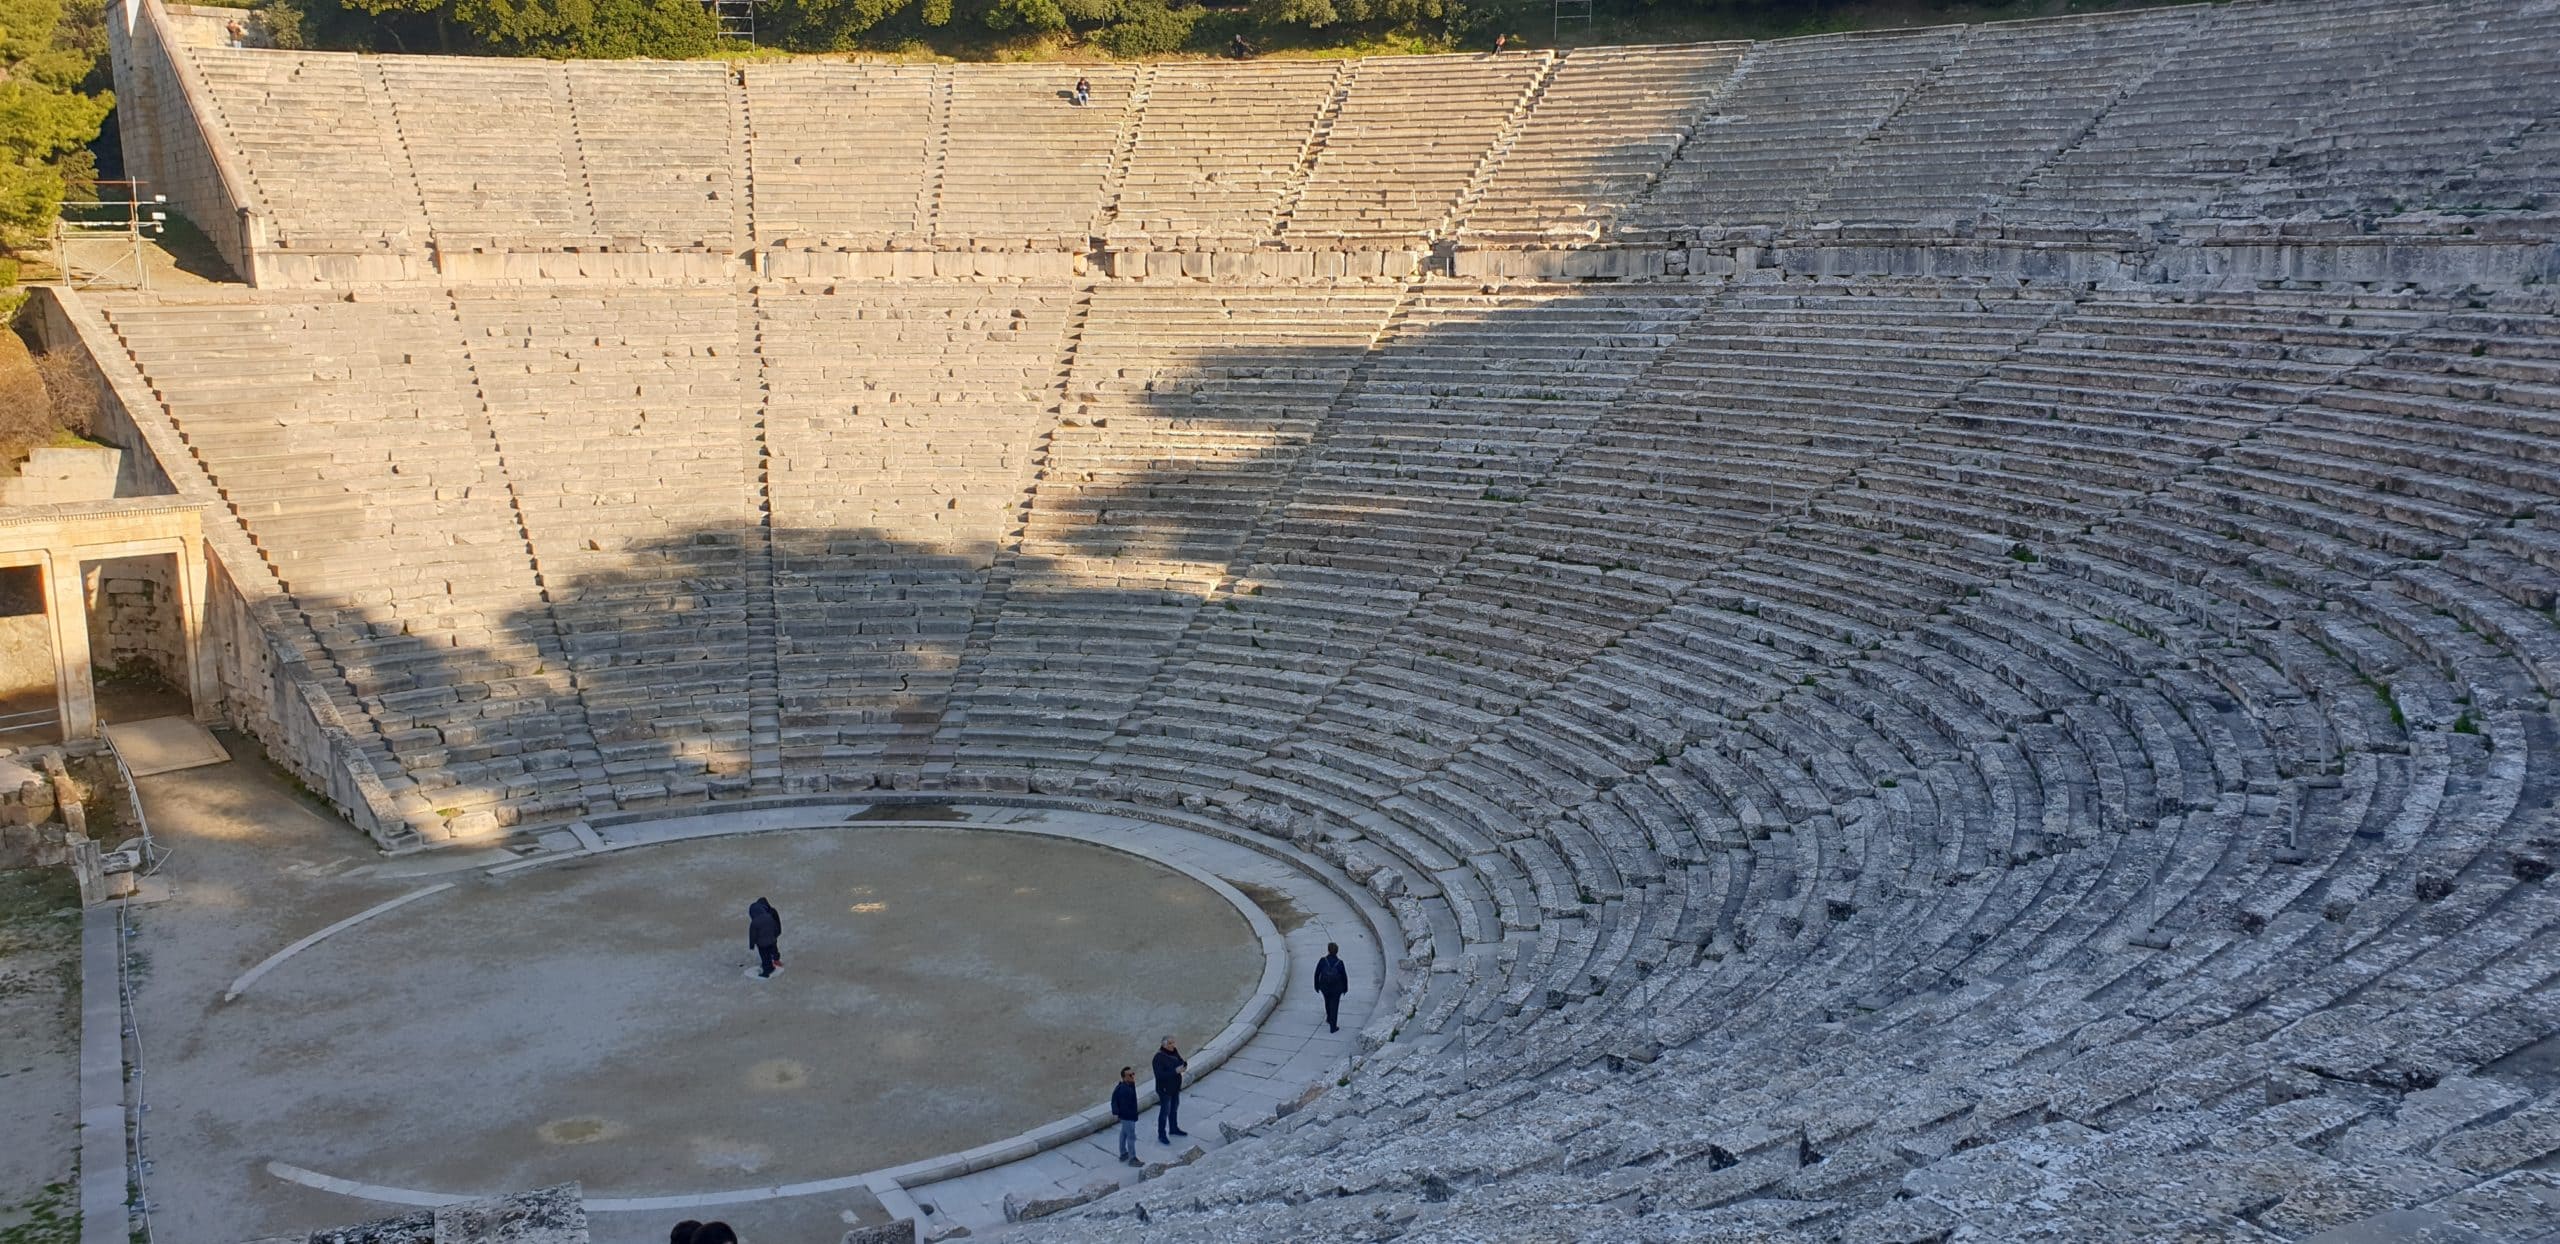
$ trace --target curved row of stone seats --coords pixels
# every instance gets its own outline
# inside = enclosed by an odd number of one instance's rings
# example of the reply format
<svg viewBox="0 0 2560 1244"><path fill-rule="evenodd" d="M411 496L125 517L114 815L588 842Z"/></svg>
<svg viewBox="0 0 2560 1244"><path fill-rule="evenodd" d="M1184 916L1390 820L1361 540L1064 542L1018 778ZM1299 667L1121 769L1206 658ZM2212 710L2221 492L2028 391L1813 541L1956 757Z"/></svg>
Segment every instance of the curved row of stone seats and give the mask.
<svg viewBox="0 0 2560 1244"><path fill-rule="evenodd" d="M429 230L439 248L496 250L605 246L610 240L599 226L579 141L573 85L563 65L538 61L475 61L468 72L457 73L451 58L399 56L377 60L410 175L416 180Z"/></svg>
<svg viewBox="0 0 2560 1244"><path fill-rule="evenodd" d="M1075 78L1047 66L986 66L950 76L933 217L936 242L946 247L964 244L979 249L1082 249L1098 227L1104 194L1127 130L1137 117L1131 101L1138 69L1120 64L1079 67L1076 73L1091 82L1090 102L1079 108L1069 101Z"/></svg>
<svg viewBox="0 0 2560 1244"><path fill-rule="evenodd" d="M929 232L936 167L950 88L944 71L930 66L775 63L742 67L756 243L764 247L874 249L921 244Z"/></svg>
<svg viewBox="0 0 2560 1244"><path fill-rule="evenodd" d="M2560 182L2560 124L2546 116L2477 164L2455 175L2437 197L2439 205L2454 211L2495 210L2545 211L2560 199L2551 188Z"/></svg>
<svg viewBox="0 0 2560 1244"><path fill-rule="evenodd" d="M1906 97L1893 116L1858 148L1855 158L1836 167L1828 186L1808 211L1814 220L1923 221L1976 216L2089 127L2126 89L2163 70L2185 72L2178 55L2204 18L2199 9L2183 7L2135 14L1984 25L1967 29L1960 54Z"/></svg>
<svg viewBox="0 0 2560 1244"><path fill-rule="evenodd" d="M449 808L481 827L576 803L577 769L597 759L559 638L545 620L542 589L505 490L501 453L475 397L452 302L429 291L345 303L268 300L185 305L111 304L103 311L185 441L254 541L343 682L340 713L379 732L367 749L384 784L422 824L432 808Z"/></svg>
<svg viewBox="0 0 2560 1244"><path fill-rule="evenodd" d="M191 48L184 51L209 89L211 137L236 155L258 201L273 208L272 245L293 251L414 251L423 248L430 228L392 117L391 97L379 62L345 55L287 55L231 48ZM206 221L198 227L215 230L228 222Z"/></svg>
<svg viewBox="0 0 2560 1244"><path fill-rule="evenodd" d="M297 251L421 251L430 239L448 250L614 246L627 249L726 250L737 246L744 218L742 136L728 68L717 64L566 65L198 48L187 51L208 84L223 133L275 221L276 246Z"/></svg>
<svg viewBox="0 0 2560 1244"><path fill-rule="evenodd" d="M547 623L556 627L603 762L581 791L590 804L627 807L741 791L748 785L749 680L772 659L750 645L750 551L758 555L752 395L757 378L742 349L742 309L731 291L595 288L537 293L465 289L455 295L467 355L549 603Z"/></svg>
<svg viewBox="0 0 2560 1244"><path fill-rule="evenodd" d="M2202 215L2230 179L2271 159L2287 141L2315 122L2343 84L2367 81L2399 50L2449 17L2448 7L2391 0L2348 0L2332 4L2236 3L2211 9L2174 52L2175 70L2150 74L2107 109L2092 131L2044 167L2001 208L2004 216L2074 220L2150 219ZM2198 141L2205 131L2217 136L2212 144Z"/></svg>
<svg viewBox="0 0 2560 1244"><path fill-rule="evenodd" d="M2414 467L2421 481L2448 480L2447 497L2482 496L2471 512L2486 520L2433 564L2405 567L2396 576L2398 589L2514 652L2541 693L2560 696L2560 648L2540 623L2560 602L2560 544L2541 502L2554 494L2560 459L2554 439L2560 424L2560 343L2551 320L2536 315L2466 310L2451 315L2429 332L2413 334L2354 376L2355 392L2324 395L2320 410L2300 413L2295 421L2377 448L2357 455L2390 464L2388 474L2376 468L2377 487Z"/></svg>
<svg viewBox="0 0 2560 1244"><path fill-rule="evenodd" d="M1476 695L1471 705L1484 713L1474 737L1452 736L1432 773L1412 775L1389 809L1414 824L1491 826L1530 861L1542 918L1587 922L1578 938L1550 938L1542 920L1539 950L1503 1001L1508 1010L1542 996L1555 1006L1606 986L1591 957L1615 946L1611 904L1631 884L1650 884L1670 861L1697 860L1695 841L1665 841L1660 849L1593 832L1568 814L1628 777L1674 761L1689 738L1765 694L1793 686L1813 669L1850 659L1856 649L1842 645L1813 663L1799 663L1753 632L1760 609L1737 595L1767 576L1754 550L1717 529L1732 521L1699 506L1704 523L1680 524L1666 516L1651 523L1666 551L1643 549L1617 530L1609 491L1572 503L1573 466L1542 491L1543 514L1533 529L1497 531L1490 545L1516 564L1496 597L1471 599L1456 590L1431 611L1512 617L1525 601L1570 618L1576 595L1596 595L1600 610L1579 617L1580 634L1568 641L1551 621L1525 632L1530 640L1487 645L1514 681L1503 696ZM1853 337L1862 325L1856 315L1936 314L1960 339L1995 340L2006 315L2010 345L2050 308L2033 303L1992 311L1971 290L1941 301L1901 299L1888 290L1833 297L1849 310L1837 316L1805 313L1826 304L1824 295L1737 295L1700 327L1718 331L1744 324L1772 341L1761 349L1824 348L1822 338L1790 343L1784 334L1809 329ZM1830 382L1862 393L1950 383L1944 375L1896 375L1899 361ZM1599 580L1607 589L1588 594L1572 558L1550 542L1566 532L1563 548L1619 547ZM1892 578L1881 561L1859 568L1869 582L1817 587L1807 603L1790 603L1801 619L1842 593L1852 598ZM1580 668L1523 681L1515 649ZM1754 803L1804 814L1824 805L1819 792L1787 792ZM1588 439L1616 453L1660 432L1650 425L1612 446L1623 423L1615 419ZM1797 553L1805 564L1822 565L1824 555L1857 559L1846 547ZM1848 358L1895 359L1863 342L1842 350ZM1648 381L1657 394L1682 352L1674 352ZM1710 816L1727 827L1764 821L1755 814ZM1719 621L1718 601L1735 601L1735 626ZM1587 513L1596 520L1592 531L1572 532ZM1865 428L1868 454L1884 442ZM1756 520L1764 525L1777 515L1761 507ZM1699 425L1710 441L1720 430Z"/></svg>
<svg viewBox="0 0 2560 1244"><path fill-rule="evenodd" d="M2045 223L2132 222L2198 215L2335 215L2410 206L2487 210L2535 206L2551 154L2551 1L2434 0L2414 6L2356 2L2343 6L2254 3L1761 43L1311 62L1088 67L1092 100L1075 107L1064 71L1034 66L653 63L604 65L195 48L184 53L209 90L214 135L236 155L277 247L296 252L607 250L735 253L743 249L1083 251L1098 237L1118 249L1389 248L1463 235L1489 246L1659 239L1727 227L2003 218Z"/></svg>
<svg viewBox="0 0 2560 1244"><path fill-rule="evenodd" d="M1372 638L1342 629L1336 614L1293 619L1302 634L1287 650L1328 653L1338 690L1304 731L1237 785L1261 799L1379 842L1411 886L1444 896L1457 909L1458 933L1484 950L1512 982L1478 1004L1511 1011L1538 997L1576 997L1592 989L1593 963L1628 962L1641 935L1650 945L1694 919L1687 913L1633 912L1625 895L1670 889L1661 859L1699 859L1696 847L1666 842L1660 851L1556 831L1541 801L1571 786L1544 740L1505 740L1448 764L1448 759L1535 692L1542 666L1619 644L1617 634L1657 609L1702 559L1683 547L1677 527L1662 531L1664 549L1615 544L1610 565L1588 566L1503 536L1513 528L1500 519L1473 572L1453 574L1375 660L1341 676ZM1241 694L1268 701L1252 658L1275 646L1268 623L1224 659L1233 676L1204 678L1217 690L1165 701L1154 716L1137 718L1116 768L1142 757L1154 782L1102 786L1113 793L1143 793L1155 783L1211 776L1195 741L1217 737L1227 765L1267 739L1271 717L1256 723L1264 735L1237 733L1226 715ZM1827 297L1885 323L1918 305L1963 335L1984 316L1978 291L1936 300L1932 289L1915 301L1846 292L1745 294L1773 321L1802 318L1764 331L1821 334ZM1592 709L1568 695L1536 718L1563 734L1594 738L1571 714ZM1468 994L1444 989L1423 1004L1429 1029L1440 1029ZM1664 684L1649 672L1630 702L1656 705L1667 684L1684 692L1716 683ZM1694 460L1696 445L1715 442L1725 429L1701 426L1666 450ZM1320 684L1270 706L1303 718ZM1536 931L1540 939L1532 953L1501 950L1504 934ZM1895 358L1864 341L1838 352L1860 362ZM1662 755L1649 741L1642 752L1619 752L1619 763L1639 769ZM1621 419L1612 414L1584 438L1606 444ZM1772 353L1766 366L1773 371L1820 356ZM1872 375L1841 384L1841 391L1884 391ZM1572 477L1569 463L1523 510ZM1588 548L1621 537L1605 529L1581 537ZM1493 670L1470 671L1469 651L1482 651ZM1692 333L1741 318L1722 310ZM1597 922L1573 924L1586 906L1603 913ZM2032 307L2015 318L2030 327L2043 309ZM1446 642L1442 630L1484 643ZM1147 740L1145 731L1164 731L1171 741ZM1677 639L1652 650L1680 653ZM1525 802L1517 789L1542 792Z"/></svg>
<svg viewBox="0 0 2560 1244"><path fill-rule="evenodd" d="M1169 698L1152 692L1105 760L1111 771L1152 790L1196 793L1221 786L1247 758L1291 728L1492 522L1530 493L1567 444L1619 397L1691 312L1688 299L1647 290L1595 295L1561 286L1485 292L1435 285L1411 297L1346 398L1233 563L1241 569L1198 616L1157 685L1195 680L1207 693Z"/></svg>
<svg viewBox="0 0 2560 1244"><path fill-rule="evenodd" d="M1758 44L1745 57L1725 90L1664 171L1655 190L1622 212L1619 234L1639 240L1686 227L1785 223L1829 179L1832 168L1892 113L1910 91L1959 53L1959 27L1899 34L1826 36Z"/></svg>
<svg viewBox="0 0 2560 1244"><path fill-rule="evenodd" d="M2385 62L2382 72L2326 103L2312 126L2262 169L2254 169L2219 200L2227 214L2280 216L2307 213L2331 215L2433 203L2448 183L2549 116L2560 82L2549 44L2560 6L2547 0L2517 4L2453 5L2434 13L2435 20L2408 34L2403 47Z"/></svg>
<svg viewBox="0 0 2560 1244"><path fill-rule="evenodd" d="M1227 568L1262 504L1325 419L1399 296L1393 287L1220 288L1186 284L1097 288L1079 330L1061 416L1042 448L1020 543L997 572L1001 582L970 637L943 730L957 786L1023 787L1034 769L1082 766L1130 708Z"/></svg>
<svg viewBox="0 0 2560 1244"><path fill-rule="evenodd" d="M734 251L747 237L743 124L729 71L725 65L696 63L617 64L581 61L565 66L587 196L593 206L596 232L622 249Z"/></svg>
<svg viewBox="0 0 2560 1244"><path fill-rule="evenodd" d="M1076 317L1070 290L994 285L500 296L308 303L251 332L228 306L118 323L216 478L265 489L269 442L183 365L370 407L480 386L485 437L466 403L366 474L446 527L508 485L574 658L581 624L558 532L618 533L671 463L701 484L734 469L737 513L752 516L755 459L771 481L775 554L901 574L878 544L801 545L788 532L892 524L926 577L973 538L791 477L801 461L853 478L824 440L854 384L931 396L937 419L987 406L989 440L1043 427L1037 341L1074 341L1069 396L999 596L980 601L954 688L953 779L1091 775L1096 794L1187 794L1330 855L1397 907L1415 980L1382 1023L1406 1036L1268 1141L1147 1186L1156 1231L1205 1239L1264 1222L1520 1227L1524 1204L1574 1204L1581 1233L1727 1227L1890 1239L1977 1229L2308 1235L2391 1212L2470 1214L2560 1144L2560 1108L2507 1060L2560 1025L2543 996L2560 904L2547 890L2553 552L2539 513L2554 489L2560 323L2547 299L2000 289L1943 280L1501 291L1110 286ZM732 546L745 624L701 632L752 650L758 573L779 603L794 585ZM609 475L561 487L593 448L544 443L551 415L607 449ZM971 530L1003 524L967 453L952 461ZM575 674L600 736L626 685L583 663ZM716 512L641 520L690 551ZM298 417L280 426L358 445L371 429ZM673 677L657 711L689 712L701 680ZM1174 624L1139 630L1137 597L1176 602ZM241 507L263 545L305 530ZM681 462L679 445L722 447L734 468ZM553 490L603 505L552 520ZM872 369L806 367L856 347ZM275 420L264 388L231 400ZM979 733L979 698L1012 717Z"/></svg>
<svg viewBox="0 0 2560 1244"><path fill-rule="evenodd" d="M778 649L779 753L784 779L794 787L869 786L891 771L913 775L922 765L997 551L1015 538L1034 445L1056 415L1068 321L1087 292L1062 285L904 282L761 288L756 294L757 347L765 386L764 433Z"/></svg>
<svg viewBox="0 0 2560 1244"><path fill-rule="evenodd" d="M1305 169L1317 123L1353 71L1348 62L1268 62L1248 65L1167 63L1144 71L1141 110L1110 208L1106 240L1169 249L1204 249L1253 244L1274 234L1282 199Z"/></svg>
<svg viewBox="0 0 2560 1244"><path fill-rule="evenodd" d="M2294 811L2338 787L2277 777L2250 728L2257 707L2188 675L2215 636L2189 624L2155 641L2052 595L2077 575L2069 566L2012 561L2011 580L1911 631L1914 655L1844 663L1858 687L1791 689L1750 723L1744 765L1701 770L1700 794L1787 809L1789 818L1744 857L1763 880L1720 880L1752 925L1709 952L1697 1019L1668 1037L1696 1045L1600 1068L1625 1035L1604 1025L1539 1045L1475 1024L1458 1046L1379 1059L1338 1109L1320 1105L1273 1142L1150 1187L1153 1229L1179 1239L1237 1230L1240 1215L1284 1205L1302 1229L1338 1197L1348 1215L1415 1225L1416 1214L1512 1213L1521 1202L1570 1200L1587 1215L1644 1202L1650 1228L1673 1208L1736 1207L1732 1223L1933 1234L1967 1223L2195 1222L2201 1230L2310 1234L2403 1207L2457 1204L2468 1186L2536 1161L2560 1143L2550 1109L2513 1081L2463 1074L2548 1036L2553 1014L2515 1014L2560 910L2496 844L2533 851L2513 788L2549 727L2503 740L2506 778L2458 756L2432 780L2469 796ZM2198 317L2306 338L2425 307L2188 307ZM1879 683L1877 665L1944 724L1848 739ZM2126 798L2128 764L2179 776L2158 789L2187 791L2164 817ZM2020 1215L2012 1170L2053 1170L2054 1204ZM2515 662L2477 638L2444 637L2453 666ZM1924 989L1877 993L1874 970L1919 962ZM2458 746L2462 732L2410 718L2404 745ZM1924 819L1862 817L1861 799L1924 811ZM1799 759L1825 788L1789 797ZM1914 788L1954 799L1930 819ZM1880 866L1901 870L1897 885L1865 889ZM1927 762L1919 784L1894 756ZM2091 818L2070 795L2100 792Z"/></svg>
<svg viewBox="0 0 2560 1244"><path fill-rule="evenodd" d="M1401 245L1446 231L1465 194L1481 174L1498 139L1517 125L1555 62L1552 52L1491 57L1466 55L1376 58L1359 61L1330 115L1319 121L1312 166L1292 199L1282 209L1280 238L1292 244L1383 242Z"/></svg>
<svg viewBox="0 0 2560 1244"><path fill-rule="evenodd" d="M1611 224L1615 210L1647 192L1717 94L1726 87L1749 44L1713 43L1685 46L1583 49L1568 54L1538 94L1534 110L1508 145L1494 152L1495 174L1478 199L1462 213L1467 235L1484 241L1594 239Z"/></svg>

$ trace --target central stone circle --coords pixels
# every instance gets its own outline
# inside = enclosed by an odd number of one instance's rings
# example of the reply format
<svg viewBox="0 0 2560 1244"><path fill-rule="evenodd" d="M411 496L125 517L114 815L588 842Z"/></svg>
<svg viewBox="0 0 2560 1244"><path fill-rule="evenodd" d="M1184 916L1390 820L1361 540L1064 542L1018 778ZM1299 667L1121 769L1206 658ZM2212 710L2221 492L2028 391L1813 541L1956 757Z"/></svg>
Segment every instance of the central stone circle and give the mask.
<svg viewBox="0 0 2560 1244"><path fill-rule="evenodd" d="M1228 898L1180 871L1120 850L1064 839L974 828L868 825L678 840L473 881L363 923L286 960L207 1034L233 1052L220 1127L273 1159L372 1184L472 1195L578 1179L592 1197L675 1195L836 1177L972 1147L1048 1123L1104 1100L1120 1065L1141 1064L1165 1032L1196 1048L1238 1016L1264 970L1262 944ZM782 910L784 971L761 981L745 938L745 907L762 894Z"/></svg>

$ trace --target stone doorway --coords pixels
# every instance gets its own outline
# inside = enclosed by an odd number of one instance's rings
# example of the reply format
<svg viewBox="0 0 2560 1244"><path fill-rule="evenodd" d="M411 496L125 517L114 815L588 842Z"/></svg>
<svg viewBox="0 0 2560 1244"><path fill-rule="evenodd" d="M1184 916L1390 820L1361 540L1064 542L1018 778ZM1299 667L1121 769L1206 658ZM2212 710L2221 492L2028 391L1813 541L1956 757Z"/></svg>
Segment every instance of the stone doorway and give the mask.
<svg viewBox="0 0 2560 1244"><path fill-rule="evenodd" d="M97 719L102 726L171 716L192 717L195 706L186 689L189 684L187 629L182 609L178 557L170 552L85 561L81 567Z"/></svg>
<svg viewBox="0 0 2560 1244"><path fill-rule="evenodd" d="M0 566L0 747L20 748L61 742L62 736L56 673L58 665L48 614L45 577L40 565Z"/></svg>

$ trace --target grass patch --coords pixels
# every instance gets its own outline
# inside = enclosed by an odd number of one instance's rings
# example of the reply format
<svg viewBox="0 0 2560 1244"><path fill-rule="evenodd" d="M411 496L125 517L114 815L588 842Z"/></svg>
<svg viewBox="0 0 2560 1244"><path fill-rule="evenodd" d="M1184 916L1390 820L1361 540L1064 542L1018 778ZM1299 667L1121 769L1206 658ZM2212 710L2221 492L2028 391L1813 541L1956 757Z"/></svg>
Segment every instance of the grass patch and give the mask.
<svg viewBox="0 0 2560 1244"><path fill-rule="evenodd" d="M47 1184L26 1200L0 1210L0 1219L18 1219L14 1224L0 1230L0 1244L76 1244L80 1237L81 1216L77 1207L77 1190L75 1181L65 1180Z"/></svg>

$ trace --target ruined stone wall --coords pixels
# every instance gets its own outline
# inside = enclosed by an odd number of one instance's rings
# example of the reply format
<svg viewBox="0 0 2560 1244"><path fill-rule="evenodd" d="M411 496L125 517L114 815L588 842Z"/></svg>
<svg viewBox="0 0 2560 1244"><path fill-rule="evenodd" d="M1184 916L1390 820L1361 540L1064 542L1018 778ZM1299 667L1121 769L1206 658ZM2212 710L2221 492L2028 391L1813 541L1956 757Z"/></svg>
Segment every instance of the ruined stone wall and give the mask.
<svg viewBox="0 0 2560 1244"><path fill-rule="evenodd" d="M0 868L49 867L65 864L69 856L69 830L57 815L55 789L41 761L45 750L0 755Z"/></svg>

